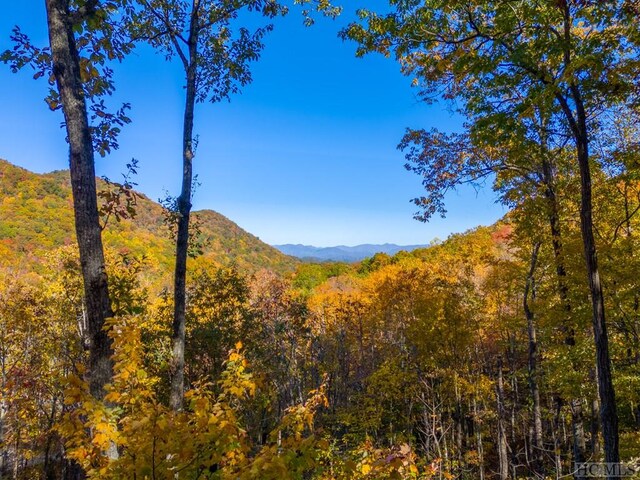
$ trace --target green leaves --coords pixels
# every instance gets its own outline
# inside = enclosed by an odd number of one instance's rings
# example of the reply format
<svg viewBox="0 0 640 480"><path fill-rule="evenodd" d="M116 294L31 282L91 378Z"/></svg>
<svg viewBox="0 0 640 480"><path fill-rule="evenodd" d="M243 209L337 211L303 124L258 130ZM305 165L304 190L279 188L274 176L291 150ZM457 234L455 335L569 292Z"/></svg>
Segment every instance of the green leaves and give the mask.
<svg viewBox="0 0 640 480"><path fill-rule="evenodd" d="M92 114L92 135L94 150L103 157L118 147L117 139L122 125L131 122L125 113L131 106L125 103L112 114L105 105L104 98L111 95L115 88L112 69L108 67L109 62L116 60L120 61L133 49L133 44L127 33L128 14L132 3L128 0L104 2L89 0L74 2L66 20L73 24L76 46L80 56L80 73L84 94ZM33 79L46 78L51 86L49 94L45 100L51 110L59 110L61 106L53 75L51 53L48 47L41 48L32 44L29 38L19 27L15 27L11 36L14 47L0 54L0 60L8 65L14 73L26 67L34 69Z"/></svg>

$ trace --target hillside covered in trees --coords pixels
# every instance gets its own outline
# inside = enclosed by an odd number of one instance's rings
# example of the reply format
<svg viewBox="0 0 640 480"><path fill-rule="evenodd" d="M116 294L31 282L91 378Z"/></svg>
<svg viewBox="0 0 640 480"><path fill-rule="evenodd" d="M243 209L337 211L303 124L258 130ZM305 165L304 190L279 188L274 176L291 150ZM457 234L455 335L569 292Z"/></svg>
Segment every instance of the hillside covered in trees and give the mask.
<svg viewBox="0 0 640 480"><path fill-rule="evenodd" d="M10 266L25 271L38 271L45 256L56 248L71 245L74 241L73 206L68 171L59 171L46 174L35 174L0 159L0 247L1 251L0 262L6 267ZM113 214L109 219L107 213L102 214L103 235L106 247L115 254L136 257L145 257L148 274L157 280L164 278L167 287L166 277L173 265L173 244L162 206L132 188L129 192L135 212L134 218L117 219ZM193 214L198 229L195 241L204 254L197 258L198 263L226 266L235 265L241 270L252 272L265 268L281 273L293 271L297 262L261 241L225 217L211 210L203 210ZM114 197L106 197L110 193L117 194L119 185L109 184L99 178L98 189L104 203L113 202ZM126 208L126 196L121 194L122 208Z"/></svg>
<svg viewBox="0 0 640 480"><path fill-rule="evenodd" d="M131 254L108 261L115 316L115 382L108 395L114 404L107 410L91 401L77 376L83 351L76 338L82 296L72 252L67 246L50 250L39 281L3 276L1 313L6 412L3 421L6 466L18 461L21 478L37 478L43 470L54 476L68 468L58 462L63 451L99 478L131 478L135 473L220 468L253 478L285 478L311 474L313 478L492 478L503 460L514 478L526 478L534 470L571 472L575 452L590 458L600 454L597 392L593 388L593 349L578 235L567 228L566 261L573 308L569 317L558 299L550 239L540 247L533 271L527 240L530 233L515 227L518 211L496 226L479 228L425 249L391 256L382 253L357 264L300 264L296 273L283 276L263 270L250 274L209 262L193 268L188 280L186 373L189 408L177 416L166 410L171 296L151 296L141 281L150 266ZM635 264L615 267L616 246L605 254L606 282L616 286L606 303L621 313L612 315L611 344L621 422L621 454L632 459L640 449L635 300ZM128 453L113 464L99 453L115 434ZM542 450L537 450L533 422L539 422ZM90 438L83 426L98 421ZM206 378L220 379L216 386L199 383ZM630 237L619 248L632 248ZM77 412L64 405L82 406Z"/></svg>
<svg viewBox="0 0 640 480"><path fill-rule="evenodd" d="M17 26L0 58L14 73L24 69L48 81L47 106L61 110L70 170L38 175L0 160L0 478L30 479L254 479L259 480L488 479L640 478L640 54L640 6L637 1L434 0L375 3L349 17L339 36L357 46L356 56L380 54L396 61L425 102L444 101L463 121L458 129L410 128L399 141L406 169L419 177L422 191L410 192L420 222L446 213L450 193L466 186L492 189L509 212L494 225L477 227L411 252L379 253L355 263L303 263L286 256L213 211L192 212L198 145L196 104L229 100L252 81L251 69L279 18L297 12L307 27L322 16L340 17L344 7L329 1L222 0L45 0L48 44L38 46ZM134 190L137 162L128 163L122 183L96 178L95 159L118 149L121 131L131 122L128 103L114 109L107 104L117 90L115 63L134 56L140 44L177 63L181 77L180 193L157 203Z"/></svg>

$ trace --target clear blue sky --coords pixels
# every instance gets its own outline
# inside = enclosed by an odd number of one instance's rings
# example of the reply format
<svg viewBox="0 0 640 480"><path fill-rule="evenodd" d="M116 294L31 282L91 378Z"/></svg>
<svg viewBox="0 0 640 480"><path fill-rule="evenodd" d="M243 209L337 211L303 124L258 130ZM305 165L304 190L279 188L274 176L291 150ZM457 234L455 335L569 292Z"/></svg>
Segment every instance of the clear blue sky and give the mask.
<svg viewBox="0 0 640 480"><path fill-rule="evenodd" d="M488 187L479 193L467 188L447 197L448 217L423 224L412 219L415 208L408 200L421 194L420 179L403 168L403 154L395 149L406 127L458 129L461 122L442 105L427 106L419 101L409 79L401 75L396 61L378 56L355 59L355 45L336 38L348 15L337 21L320 19L313 28L305 28L295 10L287 18L277 20L275 30L266 38L267 47L253 69L254 81L228 103L197 105L196 130L200 140L194 167L202 184L195 196L194 208L217 210L268 243L301 243L322 246L342 244L377 243L420 244L483 224L490 224L505 213ZM116 179L131 156L140 160L139 189L155 200L166 190L174 194L179 192L181 165L182 74L178 63L167 63L147 48L140 48L116 69L117 95L110 103L131 102L133 123L121 134L121 149L105 159L97 157L97 173ZM0 157L39 173L67 167L67 148L60 125L62 114L50 112L43 101L48 86L44 80L33 81L30 71L14 74L0 63ZM39 45L47 43L44 1L26 0L22 2L5 2L0 19L0 50L8 48L10 29L17 24Z"/></svg>

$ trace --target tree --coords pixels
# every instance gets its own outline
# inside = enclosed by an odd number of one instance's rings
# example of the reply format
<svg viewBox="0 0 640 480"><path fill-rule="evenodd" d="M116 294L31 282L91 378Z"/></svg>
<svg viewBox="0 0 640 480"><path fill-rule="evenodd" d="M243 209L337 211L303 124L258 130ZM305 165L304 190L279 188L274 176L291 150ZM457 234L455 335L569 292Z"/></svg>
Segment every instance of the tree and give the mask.
<svg viewBox="0 0 640 480"><path fill-rule="evenodd" d="M16 27L12 38L15 44L14 49L3 53L2 58L15 71L27 65L36 70L34 78L47 77L51 86L47 102L52 110L62 109L69 148L69 160L76 231L84 288L85 318L85 335L89 351L89 365L88 372L91 393L97 398L103 398L104 387L112 378L111 342L104 328L105 320L112 316L105 265L97 198L94 157L94 150L103 155L118 147L117 136L122 125L130 121L125 114L127 105L114 113L108 112L101 97L113 91L112 71L105 65L109 60L122 59L129 49L127 38L114 20L119 10L126 11L126 0L103 1L46 0L49 48L40 49L31 44L27 36Z"/></svg>
<svg viewBox="0 0 640 480"><path fill-rule="evenodd" d="M282 8L273 2L261 0L222 1L212 0L194 0L190 2L171 2L163 0L141 0L142 9L138 13L134 27L140 36L165 53L170 58L177 55L184 69L185 81L185 99L182 140L182 184L180 196L176 200L177 225L176 234L176 260L174 274L174 312L172 332L172 380L170 402L173 409L179 411L182 407L184 388L185 316L186 308L186 278L193 179L193 161L195 154L194 122L195 104L207 100L217 102L225 99L251 81L249 63L257 59L263 46L262 38L272 28L269 24L252 32L241 26L234 32L234 22L241 10L257 10L269 18L282 13Z"/></svg>
<svg viewBox="0 0 640 480"><path fill-rule="evenodd" d="M446 98L461 99L463 112L473 119L482 119L488 111L497 109L503 119L531 115L531 105L542 105L556 113L568 131L581 179L581 231L592 306L592 315L606 462L618 462L618 424L611 371L603 295L593 230L590 144L598 131L598 113L633 100L638 63L638 45L626 40L632 15L622 2L582 2L563 0L545 3L477 0L471 2L434 0L418 4L414 2L393 3L392 13L381 15L361 11L361 19L367 25L353 24L343 34L360 43L359 54L375 51L388 55L394 52L406 74L415 75L426 98L441 92Z"/></svg>
<svg viewBox="0 0 640 480"><path fill-rule="evenodd" d="M172 382L170 402L174 409L181 410L184 387L184 368L187 259L189 255L189 229L191 209L193 178L193 160L195 156L194 117L196 103L206 101L217 102L229 98L251 81L250 63L257 60L263 47L262 38L273 28L271 23L251 31L240 23L238 16L242 11L256 12L269 19L287 13L287 7L273 0L193 0L186 2L175 2L164 0L139 0L142 7L134 23L135 36L148 41L156 48L165 53L168 58L178 57L184 70L185 80L185 101L182 140L182 183L181 192L175 203L177 221L176 236L176 259L174 275L174 314L172 332L173 353L172 362ZM316 9L329 15L336 15L340 12L328 2L324 0L317 2ZM305 18L311 22L310 12L304 10ZM309 3L309 0L302 0L300 4Z"/></svg>

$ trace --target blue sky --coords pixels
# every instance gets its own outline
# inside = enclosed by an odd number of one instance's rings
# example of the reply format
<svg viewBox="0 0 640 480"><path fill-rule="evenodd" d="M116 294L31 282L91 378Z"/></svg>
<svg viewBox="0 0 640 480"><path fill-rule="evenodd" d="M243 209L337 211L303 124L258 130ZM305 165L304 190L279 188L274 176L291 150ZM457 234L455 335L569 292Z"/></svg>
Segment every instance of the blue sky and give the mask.
<svg viewBox="0 0 640 480"><path fill-rule="evenodd" d="M215 209L268 243L301 243L322 246L342 244L377 243L420 244L483 224L490 224L505 213L488 187L479 193L469 188L448 195L448 217L423 224L412 219L415 209L409 200L421 194L420 179L403 168L403 154L395 149L406 127L456 129L462 124L444 105L427 105L419 101L409 79L401 75L395 61L374 55L360 60L354 57L355 45L336 38L348 15L336 21L321 18L312 29L303 27L300 16L294 10L287 18L276 20L275 30L266 38L266 48L259 62L253 65L253 82L229 102L197 105L196 130L200 140L194 167L201 183L194 199L194 209ZM138 189L156 200L166 190L176 195L179 191L181 166L182 72L178 63L169 63L148 48L140 48L116 69L117 93L110 103L131 102L133 123L122 132L120 150L105 158L96 157L98 174L117 179L131 157L139 159ZM67 150L59 112L51 113L42 100L48 91L45 80L33 81L31 72L12 74L6 66L0 64L0 157L39 173L67 167ZM31 0L7 3L0 18L0 50L8 49L10 29L17 23L39 46L47 43L44 1Z"/></svg>

